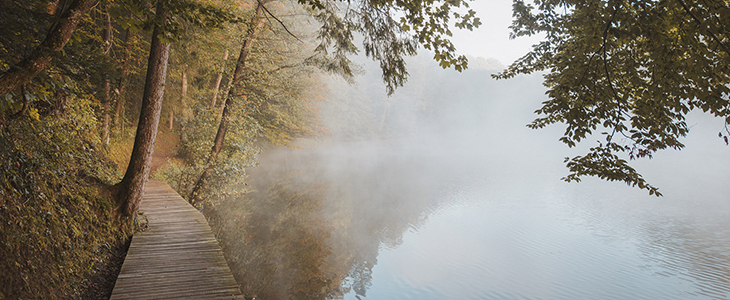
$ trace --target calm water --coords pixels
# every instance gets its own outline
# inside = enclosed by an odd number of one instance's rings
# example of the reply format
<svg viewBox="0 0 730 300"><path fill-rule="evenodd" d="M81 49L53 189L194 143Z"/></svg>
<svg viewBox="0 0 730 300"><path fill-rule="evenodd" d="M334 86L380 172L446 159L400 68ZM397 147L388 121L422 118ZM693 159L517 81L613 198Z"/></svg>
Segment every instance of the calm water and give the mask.
<svg viewBox="0 0 730 300"><path fill-rule="evenodd" d="M241 211L230 227L241 232L241 238L254 237L238 246L239 282L247 282L243 292L264 299L569 299L730 299L730 148L716 136L724 127L723 121L692 112L686 121L691 130L684 151L661 151L651 160L631 162L651 184L658 186L665 197L658 198L624 184L586 178L582 183L565 183L559 179L568 173L562 163L565 156L583 155L598 137L591 137L576 149L569 149L557 141L564 131L559 125L536 131L524 127L536 117L531 113L545 98L540 76L495 83L486 71L457 78L434 72L413 72L427 75L412 89L403 88L401 99L393 100L391 127L399 138L365 141L304 143L301 150L263 151L260 167L250 170L249 197L229 211ZM429 106L429 114L406 114L395 108L409 103ZM344 93L343 100L359 99L360 93ZM347 117L347 111L333 110L328 115ZM356 123L357 119L347 118L341 124Z"/></svg>
<svg viewBox="0 0 730 300"><path fill-rule="evenodd" d="M257 189L265 189L265 177L274 178L287 175L291 182L327 185L320 213L332 226L328 234L330 270L350 270L340 275L342 291L329 297L351 299L730 299L730 176L727 172L730 162L727 149L709 150L704 147L690 147L681 153L668 153L649 162L638 164L646 177L660 187L665 197L657 198L621 183L610 183L589 179L579 184L568 184L558 179L566 173L560 155L537 154L551 151L531 151L449 143L448 150L434 150L434 143L389 141L375 143L355 142L306 147L302 150L283 150L264 155L261 167L253 171L252 177Z"/></svg>
<svg viewBox="0 0 730 300"><path fill-rule="evenodd" d="M337 102L358 104L344 108L370 108L380 129L385 124L398 139L303 144L302 150L263 151L260 167L250 170L249 196L228 211L240 211L230 224L244 242L235 256L241 267L234 268L246 294L265 299L649 299L730 299L730 149L717 136L725 122L696 113L689 114L687 123L691 130L684 151L660 151L652 160L631 162L651 184L658 186L665 197L658 198L624 184L587 178L579 184L559 181L567 172L562 163L564 157L584 154L600 136L589 137L578 149L569 149L557 141L565 129L558 125L535 131L524 127L536 117L532 112L546 99L541 75L499 82L490 79L490 72L474 71L462 77L451 76L434 65L429 71L415 70L412 83L383 104L371 99L373 87L364 85L361 91L339 87ZM339 105L324 111L327 117L338 117L330 126L345 132L368 124Z"/></svg>

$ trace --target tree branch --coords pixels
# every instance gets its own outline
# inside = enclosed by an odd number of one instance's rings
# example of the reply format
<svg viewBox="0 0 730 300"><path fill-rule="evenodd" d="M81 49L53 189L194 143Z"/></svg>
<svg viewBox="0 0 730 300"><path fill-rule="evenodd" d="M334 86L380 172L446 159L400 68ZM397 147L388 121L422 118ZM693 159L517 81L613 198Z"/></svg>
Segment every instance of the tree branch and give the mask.
<svg viewBox="0 0 730 300"><path fill-rule="evenodd" d="M13 66L7 71L0 74L0 95L7 93L28 82L35 76L44 69L47 64L51 61L53 54L61 50L67 43L77 25L89 9L100 0L74 0L69 6L68 10L63 11L58 20L50 29L44 41L39 45L25 58Z"/></svg>
<svg viewBox="0 0 730 300"><path fill-rule="evenodd" d="M714 40L719 44L728 55L730 58L730 47L721 41L709 28L705 28L707 32L712 38ZM704 27L701 21L689 8L684 2L683 0L677 0L683 8L694 20L700 27Z"/></svg>
<svg viewBox="0 0 730 300"><path fill-rule="evenodd" d="M617 110L616 119L611 133L607 140L608 144L611 142L617 130L618 125L620 121L621 107L621 100L614 87L611 78L608 66L607 51L607 44L608 32L612 25L616 14L619 9L614 9L611 20L604 31L603 40L603 54L604 68L606 76L607 81L610 89L616 99L617 103Z"/></svg>
<svg viewBox="0 0 730 300"><path fill-rule="evenodd" d="M257 1L268 15L269 15L277 21L284 29L287 33L296 39L301 42L304 42L300 39L289 30L285 24L272 13L266 8L262 0L257 0Z"/></svg>

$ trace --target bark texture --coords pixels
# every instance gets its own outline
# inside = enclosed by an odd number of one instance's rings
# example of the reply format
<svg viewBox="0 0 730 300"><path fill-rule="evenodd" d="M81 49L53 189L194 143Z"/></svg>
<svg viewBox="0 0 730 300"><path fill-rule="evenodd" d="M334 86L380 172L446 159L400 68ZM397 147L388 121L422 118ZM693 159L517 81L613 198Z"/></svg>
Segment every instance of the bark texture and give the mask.
<svg viewBox="0 0 730 300"><path fill-rule="evenodd" d="M124 177L118 185L118 214L124 217L132 217L138 209L141 198L150 173L150 165L161 113L165 81L170 48L170 44L162 42L158 37L162 31L159 26L154 29L152 37L145 85L143 96L140 116L131 158ZM159 1L157 6L156 15L161 18L164 25L165 15L163 1Z"/></svg>
<svg viewBox="0 0 730 300"><path fill-rule="evenodd" d="M233 104L233 99L232 95L238 94L235 84L241 80L245 66L246 60L250 52L251 45L254 41L260 29L264 24L264 10L262 2L259 1L256 10L246 37L242 44L241 49L234 73L228 89L223 107L218 130L214 140L214 144L209 155L206 167L201 175L196 182L191 192L190 198L193 205L197 204L201 201L199 193L213 171L219 154L223 147L229 123L230 108Z"/></svg>
<svg viewBox="0 0 730 300"><path fill-rule="evenodd" d="M29 55L5 72L0 75L0 95L3 95L30 81L35 76L51 61L54 54L62 49L68 41L77 25L86 13L99 0L73 0L68 9L61 14L59 20L52 26L43 42L32 51Z"/></svg>

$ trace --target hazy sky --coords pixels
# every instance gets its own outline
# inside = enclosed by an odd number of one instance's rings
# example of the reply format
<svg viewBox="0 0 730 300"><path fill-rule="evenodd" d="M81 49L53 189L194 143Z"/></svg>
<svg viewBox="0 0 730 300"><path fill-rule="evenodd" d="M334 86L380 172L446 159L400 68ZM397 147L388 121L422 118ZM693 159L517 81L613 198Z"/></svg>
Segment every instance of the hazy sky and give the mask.
<svg viewBox="0 0 730 300"><path fill-rule="evenodd" d="M510 31L507 27L511 25L512 15L512 0L475 0L469 3L471 8L475 10L483 23L479 28L472 32L464 30L454 30L454 35L452 39L459 53L464 54L487 58L491 57L496 59L506 66L513 62L517 58L521 57L531 49L531 45L535 44L540 39L533 37L523 37L513 40L508 39Z"/></svg>

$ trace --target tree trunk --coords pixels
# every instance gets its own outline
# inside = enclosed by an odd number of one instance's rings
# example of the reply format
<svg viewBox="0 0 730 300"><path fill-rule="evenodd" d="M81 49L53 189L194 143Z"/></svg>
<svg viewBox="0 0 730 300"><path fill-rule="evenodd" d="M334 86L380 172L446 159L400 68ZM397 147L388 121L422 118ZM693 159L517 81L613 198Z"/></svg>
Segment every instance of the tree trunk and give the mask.
<svg viewBox="0 0 730 300"><path fill-rule="evenodd" d="M124 59L122 62L120 80L119 78L118 87L116 93L116 105L114 123L115 121L115 127L119 130L121 127L121 111L125 85L126 76L128 71L127 64L131 57L131 46L130 39L132 34L129 28L127 28L125 36L125 42L124 40L126 50L124 55Z"/></svg>
<svg viewBox="0 0 730 300"><path fill-rule="evenodd" d="M171 131L173 130L174 120L174 108L172 107L170 107L169 116L169 130Z"/></svg>
<svg viewBox="0 0 730 300"><path fill-rule="evenodd" d="M110 111L112 103L111 98L111 81L110 76L107 71L104 74L104 91L105 91L103 107L104 117L102 133L102 140L105 145L109 146L109 137L110 115ZM104 49L103 53L110 59L110 52L112 44L112 26L110 17L106 8L105 10L104 16L105 20L105 27L103 33Z"/></svg>
<svg viewBox="0 0 730 300"><path fill-rule="evenodd" d="M214 86L214 91L211 103L211 110L215 108L219 91L221 82L224 74L225 69L224 65L221 69L221 70L216 79L215 88ZM223 61L226 61L229 55L229 54L228 50L225 50Z"/></svg>
<svg viewBox="0 0 730 300"><path fill-rule="evenodd" d="M226 133L228 128L228 120L230 112L230 108L233 104L233 95L237 94L235 84L241 80L247 57L250 52L250 47L256 37L257 32L263 25L263 6L262 2L258 2L254 18L253 18L245 40L243 42L232 79L229 85L229 89L226 95L220 120L220 124L210 153L206 165L207 165L203 172L196 182L190 195L191 202L194 206L201 201L199 193L201 189L214 169L218 156L223 147Z"/></svg>
<svg viewBox="0 0 730 300"><path fill-rule="evenodd" d="M134 216L138 208L150 171L150 165L160 117L164 92L164 87L170 48L170 44L162 42L158 37L164 31L159 27L165 25L156 25L152 35L151 46L148 63L148 67L143 95L141 111L131 158L124 177L121 182L117 184L118 190L118 201L117 212L119 216L126 217ZM166 16L162 1L158 1L156 12L157 16L162 20L159 24L165 24Z"/></svg>
<svg viewBox="0 0 730 300"><path fill-rule="evenodd" d="M77 25L82 20L83 16L98 0L73 0L68 9L61 14L59 20L52 26L43 42L38 46L25 58L13 66L7 71L0 74L0 96L15 89L19 86L27 83L42 70L51 60L54 53L60 51L68 41Z"/></svg>
<svg viewBox="0 0 730 300"><path fill-rule="evenodd" d="M109 134L110 116L109 112L111 108L111 87L109 78L106 78L104 86L105 92L104 102L103 107L104 115L102 133L102 140L105 145L109 146Z"/></svg>
<svg viewBox="0 0 730 300"><path fill-rule="evenodd" d="M227 85L225 92L224 90L224 95L229 95L232 86L234 81L234 78L235 74L232 74L229 79L229 81ZM224 101L224 106L223 104L216 115L216 122L218 122L220 121L224 110L226 106Z"/></svg>
<svg viewBox="0 0 730 300"><path fill-rule="evenodd" d="M185 130L184 125L190 114L187 108L186 97L188 88L187 71L187 65L185 65L182 70L181 88L181 92L180 107L181 109L179 113L179 117L182 121L181 132Z"/></svg>

